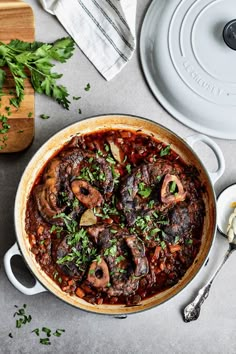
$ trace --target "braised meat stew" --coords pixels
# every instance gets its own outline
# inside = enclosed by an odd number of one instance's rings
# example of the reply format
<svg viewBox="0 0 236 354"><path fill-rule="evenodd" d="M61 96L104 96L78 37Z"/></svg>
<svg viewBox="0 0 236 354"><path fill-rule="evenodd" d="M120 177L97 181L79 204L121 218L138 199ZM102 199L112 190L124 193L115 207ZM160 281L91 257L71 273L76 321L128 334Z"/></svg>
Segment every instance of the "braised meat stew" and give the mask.
<svg viewBox="0 0 236 354"><path fill-rule="evenodd" d="M46 164L35 182L28 199L25 224L30 243L31 250L42 269L63 291L80 298L92 304L125 304L129 306L137 305L143 300L177 284L194 261L200 248L205 213L204 197L204 187L201 183L198 172L194 166L187 165L171 147L140 131L113 129L75 136L54 156Z"/></svg>

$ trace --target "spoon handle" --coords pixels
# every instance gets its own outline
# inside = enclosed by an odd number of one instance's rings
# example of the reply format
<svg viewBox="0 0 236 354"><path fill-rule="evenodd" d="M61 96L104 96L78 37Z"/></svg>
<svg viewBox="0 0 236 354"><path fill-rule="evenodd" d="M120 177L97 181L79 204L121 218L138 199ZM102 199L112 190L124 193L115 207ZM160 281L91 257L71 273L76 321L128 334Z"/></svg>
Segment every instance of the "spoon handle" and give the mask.
<svg viewBox="0 0 236 354"><path fill-rule="evenodd" d="M185 307L183 315L185 323L186 322L190 322L197 319L198 318L200 314L201 306L207 298L209 294L211 286L215 278L224 264L232 253L235 248L232 247L234 246L230 244L230 245L221 263L216 270L212 276L209 280L206 285L205 285L199 290L197 295L194 300L190 304Z"/></svg>

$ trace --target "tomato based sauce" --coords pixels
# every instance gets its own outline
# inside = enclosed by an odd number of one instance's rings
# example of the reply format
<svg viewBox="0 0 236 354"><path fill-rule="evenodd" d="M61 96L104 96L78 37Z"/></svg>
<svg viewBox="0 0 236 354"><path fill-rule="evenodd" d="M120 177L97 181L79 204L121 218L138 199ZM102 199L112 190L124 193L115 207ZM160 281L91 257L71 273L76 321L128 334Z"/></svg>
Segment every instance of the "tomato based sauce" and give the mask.
<svg viewBox="0 0 236 354"><path fill-rule="evenodd" d="M205 212L203 197L204 190L195 167L186 165L171 147L140 131L124 130L106 130L98 132L75 136L54 156L49 160L38 177L29 196L25 222L32 252L45 273L58 284L62 291L79 297L92 304L124 304L131 306L178 283L197 256L200 245Z"/></svg>

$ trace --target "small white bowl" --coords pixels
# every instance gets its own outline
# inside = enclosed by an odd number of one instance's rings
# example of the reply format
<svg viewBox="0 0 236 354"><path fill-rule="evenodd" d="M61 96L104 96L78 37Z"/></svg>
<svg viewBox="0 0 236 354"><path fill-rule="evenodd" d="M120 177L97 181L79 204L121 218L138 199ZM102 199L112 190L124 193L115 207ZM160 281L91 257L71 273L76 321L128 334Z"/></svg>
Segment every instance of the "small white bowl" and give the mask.
<svg viewBox="0 0 236 354"><path fill-rule="evenodd" d="M234 208L231 207L231 203L236 201L236 183L233 184L227 187L218 195L217 202L217 225L218 231L222 234L227 237L227 227L230 214L233 212Z"/></svg>

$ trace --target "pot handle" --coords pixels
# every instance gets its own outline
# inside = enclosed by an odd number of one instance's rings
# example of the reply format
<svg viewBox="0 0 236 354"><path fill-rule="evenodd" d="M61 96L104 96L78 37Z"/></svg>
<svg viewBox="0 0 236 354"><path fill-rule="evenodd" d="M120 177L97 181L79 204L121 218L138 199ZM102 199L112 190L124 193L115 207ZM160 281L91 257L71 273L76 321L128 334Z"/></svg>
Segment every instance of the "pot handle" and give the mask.
<svg viewBox="0 0 236 354"><path fill-rule="evenodd" d="M18 255L22 256L18 246L16 242L6 253L3 260L5 271L7 276L9 280L13 285L13 286L21 292L26 295L33 295L46 291L47 291L35 278L35 284L33 287L29 288L20 283L15 276L12 270L11 264L11 260L13 256Z"/></svg>
<svg viewBox="0 0 236 354"><path fill-rule="evenodd" d="M213 172L208 171L211 180L213 184L215 184L217 180L221 177L225 170L225 160L222 152L218 145L210 138L207 136L200 134L195 134L186 138L187 143L193 148L193 146L195 143L200 141L204 143L210 147L214 153L216 157L218 163L218 167L217 171Z"/></svg>

